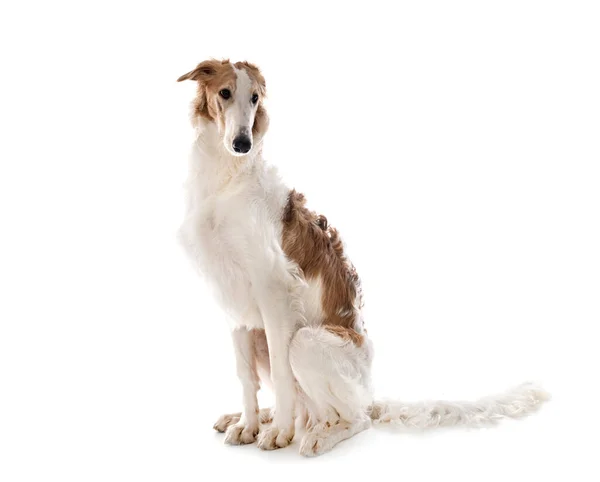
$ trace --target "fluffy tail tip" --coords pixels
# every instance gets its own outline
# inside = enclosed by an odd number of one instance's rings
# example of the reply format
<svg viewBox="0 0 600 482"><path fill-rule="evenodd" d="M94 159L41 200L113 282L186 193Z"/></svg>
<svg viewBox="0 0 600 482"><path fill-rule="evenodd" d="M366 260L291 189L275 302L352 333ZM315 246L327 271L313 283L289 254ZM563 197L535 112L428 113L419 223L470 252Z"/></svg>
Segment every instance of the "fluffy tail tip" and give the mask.
<svg viewBox="0 0 600 482"><path fill-rule="evenodd" d="M550 394L536 384L528 382L520 385L500 395L482 398L474 402L460 402L438 401L411 403L406 403L395 401L382 401L374 402L370 410L370 416L375 423L393 423L419 429L456 425L469 425L474 426L493 423L502 418L520 418L538 410L544 402L550 400Z"/></svg>
<svg viewBox="0 0 600 482"><path fill-rule="evenodd" d="M518 386L500 397L489 397L490 401L496 398L499 400L505 399L504 405L507 409L506 413L501 414L508 417L517 417L524 416L539 409L543 403L551 399L551 395L545 390L539 386L531 382L527 382ZM511 412L510 408L514 409Z"/></svg>

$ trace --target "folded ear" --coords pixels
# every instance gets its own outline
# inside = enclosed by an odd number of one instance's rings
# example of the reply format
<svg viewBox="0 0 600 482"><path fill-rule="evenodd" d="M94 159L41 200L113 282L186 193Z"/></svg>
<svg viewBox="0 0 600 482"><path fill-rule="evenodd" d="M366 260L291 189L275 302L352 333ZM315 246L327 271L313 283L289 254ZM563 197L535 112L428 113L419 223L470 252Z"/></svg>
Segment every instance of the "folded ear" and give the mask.
<svg viewBox="0 0 600 482"><path fill-rule="evenodd" d="M248 70L257 82L260 88L260 94L265 97L266 94L266 83L264 78L260 70L257 66L246 61L243 61L242 64L245 65Z"/></svg>
<svg viewBox="0 0 600 482"><path fill-rule="evenodd" d="M259 105L255 117L253 127L252 126L253 135L258 136L264 136L264 135L268 129L269 125L269 118L265 109L263 105Z"/></svg>
<svg viewBox="0 0 600 482"><path fill-rule="evenodd" d="M192 80L196 81L205 80L216 74L218 68L221 64L221 62L216 60L209 60L202 62L193 70L181 76L177 80L178 83L184 80Z"/></svg>

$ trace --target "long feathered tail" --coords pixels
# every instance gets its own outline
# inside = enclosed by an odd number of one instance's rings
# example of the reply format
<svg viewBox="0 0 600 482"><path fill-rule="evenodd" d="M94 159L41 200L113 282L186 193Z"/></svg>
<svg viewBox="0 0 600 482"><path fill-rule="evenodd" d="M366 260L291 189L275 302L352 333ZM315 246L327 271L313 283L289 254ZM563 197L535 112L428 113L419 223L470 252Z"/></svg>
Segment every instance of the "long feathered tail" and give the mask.
<svg viewBox="0 0 600 482"><path fill-rule="evenodd" d="M406 403L395 401L376 401L370 408L370 416L374 423L391 423L401 425L408 428L423 429L458 425L477 426L492 424L503 418L517 418L525 416L538 410L542 403L550 399L549 394L542 389L532 384L527 383L497 396L483 398L473 402L432 401L428 402Z"/></svg>

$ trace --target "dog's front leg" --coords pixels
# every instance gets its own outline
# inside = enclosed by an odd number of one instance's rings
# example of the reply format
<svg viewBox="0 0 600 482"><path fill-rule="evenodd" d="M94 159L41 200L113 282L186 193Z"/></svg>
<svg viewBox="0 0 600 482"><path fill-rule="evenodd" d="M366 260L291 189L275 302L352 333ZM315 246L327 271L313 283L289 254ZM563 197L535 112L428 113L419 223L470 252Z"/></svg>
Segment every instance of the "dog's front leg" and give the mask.
<svg viewBox="0 0 600 482"><path fill-rule="evenodd" d="M237 374L243 389L243 411L238 422L228 427L226 431L225 443L236 445L253 443L259 430L259 410L257 398L257 392L259 388L259 383L256 368L256 361L254 343L252 333L245 328L240 328L233 331L232 335L235 352Z"/></svg>
<svg viewBox="0 0 600 482"><path fill-rule="evenodd" d="M276 399L274 417L271 426L261 431L258 437L258 447L267 450L271 450L284 447L290 444L294 436L294 410L296 394L294 379L289 360L289 346L295 324L295 319L285 292L278 300L276 295L261 307L269 351L272 381Z"/></svg>

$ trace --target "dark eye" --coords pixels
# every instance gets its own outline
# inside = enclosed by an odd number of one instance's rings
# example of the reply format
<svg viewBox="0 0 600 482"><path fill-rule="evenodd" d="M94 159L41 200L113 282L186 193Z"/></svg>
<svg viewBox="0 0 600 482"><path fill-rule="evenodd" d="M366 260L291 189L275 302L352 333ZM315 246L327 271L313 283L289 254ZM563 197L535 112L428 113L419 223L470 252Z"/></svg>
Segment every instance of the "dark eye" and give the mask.
<svg viewBox="0 0 600 482"><path fill-rule="evenodd" d="M259 98L258 94L253 94L252 99L251 97L251 101L254 105L255 104L257 103Z"/></svg>
<svg viewBox="0 0 600 482"><path fill-rule="evenodd" d="M221 97L225 99L229 99L231 97L231 93L229 89L222 89L219 93Z"/></svg>

